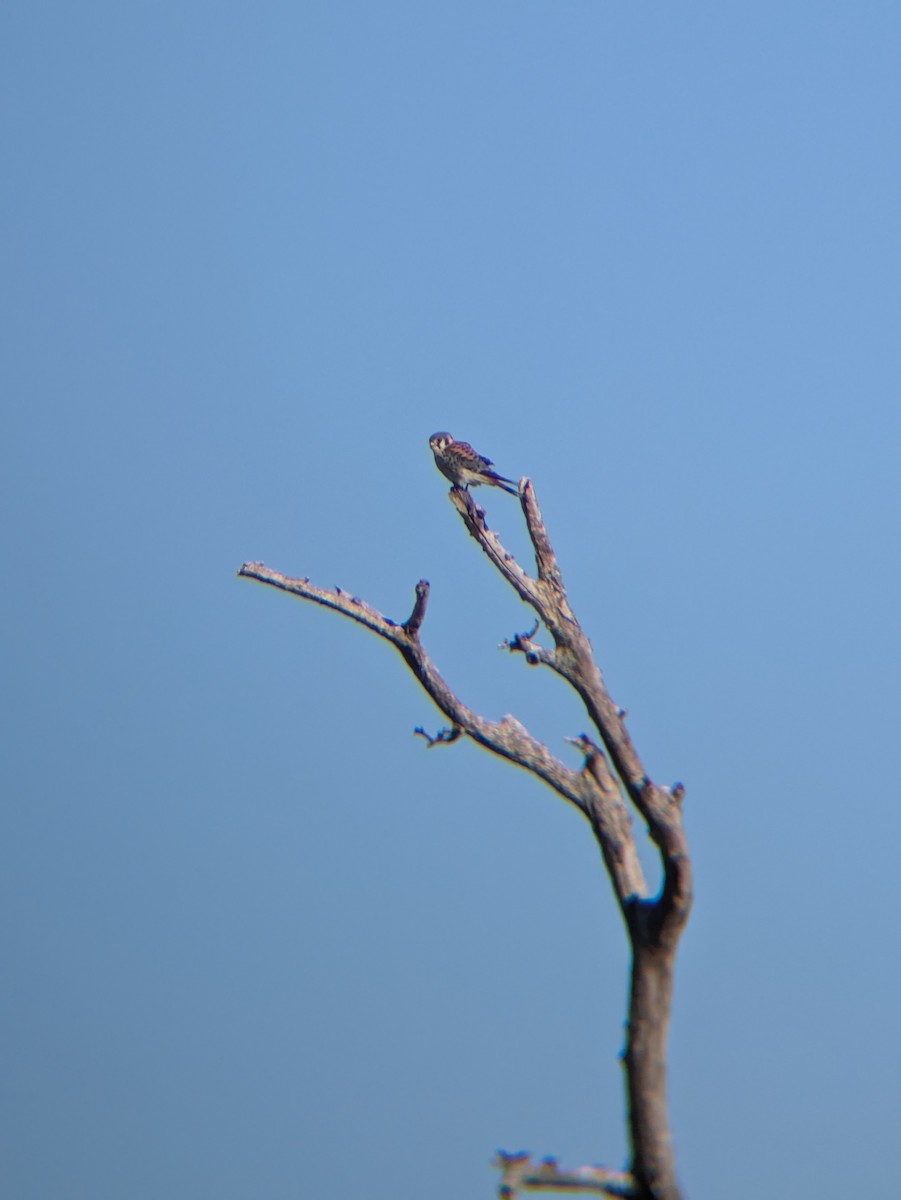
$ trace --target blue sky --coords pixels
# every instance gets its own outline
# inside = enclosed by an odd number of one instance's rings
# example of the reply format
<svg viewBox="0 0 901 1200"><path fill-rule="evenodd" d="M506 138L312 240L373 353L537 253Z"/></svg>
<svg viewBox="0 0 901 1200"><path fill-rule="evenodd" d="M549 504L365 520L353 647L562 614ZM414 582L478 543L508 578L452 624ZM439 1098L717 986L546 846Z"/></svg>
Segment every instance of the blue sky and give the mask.
<svg viewBox="0 0 901 1200"><path fill-rule="evenodd" d="M619 1065L627 966L624 935L588 827L536 781L466 744L428 752L411 730L441 722L392 651L337 617L234 578L247 558L357 592L395 618L408 615L417 578L433 584L424 640L460 695L490 717L513 712L560 755L586 720L557 680L496 648L530 619L462 530L426 445L436 428L470 440L507 475L533 478L578 612L653 776L684 781L698 896L680 959L671 1048L671 1099L680 1173L692 1197L818 1196L882 1191L894 1165L898 1074L898 697L901 194L901 9L890 3L677 4L573 3L10 3L0 17L2 289L4 774L0 876L4 973L0 1182L18 1200L343 1195L490 1195L496 1147L619 1166L626 1153ZM519 553L526 545L515 500L491 492L488 520Z"/></svg>

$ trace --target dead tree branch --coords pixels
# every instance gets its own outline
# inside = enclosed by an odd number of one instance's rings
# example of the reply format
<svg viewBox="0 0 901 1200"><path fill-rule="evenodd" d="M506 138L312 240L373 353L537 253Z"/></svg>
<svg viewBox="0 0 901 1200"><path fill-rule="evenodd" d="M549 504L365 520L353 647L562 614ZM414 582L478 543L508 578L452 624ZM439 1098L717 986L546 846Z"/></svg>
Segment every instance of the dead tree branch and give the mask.
<svg viewBox="0 0 901 1200"><path fill-rule="evenodd" d="M596 778L599 801L588 813L628 928L633 954L629 1019L623 1060L630 1106L630 1125L636 1182L653 1198L678 1196L666 1101L666 1048L677 944L690 914L692 898L692 872L680 806L685 791L680 784L671 790L651 782L626 728L624 712L610 697L588 639L572 611L531 481L520 484L520 501L535 554L537 578L528 577L485 523L485 515L467 492L451 491L451 498L467 528L494 565L536 613L555 644L552 654L533 643L534 632L512 638L509 649L523 653L529 663L548 666L565 679L580 696L609 759L584 736L585 767ZM645 886L624 892L610 863L626 838L633 853L631 826L624 832L622 802L611 765L661 854L665 884L659 897L648 898Z"/></svg>
<svg viewBox="0 0 901 1200"><path fill-rule="evenodd" d="M504 644L532 665L548 666L579 694L598 740L584 733L570 740L584 757L581 770L567 768L511 714L494 723L469 708L441 676L419 639L428 604L429 584L423 580L416 585L414 608L405 622L397 623L339 588L331 592L256 563L244 563L239 574L340 612L392 644L451 726L432 737L418 729L430 748L465 735L488 750L532 772L583 813L595 834L630 938L632 957L629 1015L623 1060L629 1104L629 1126L633 1154L630 1175L589 1168L561 1174L551 1159L533 1168L527 1156L501 1156L505 1172L500 1194L510 1196L523 1189L589 1190L643 1200L679 1200L666 1103L666 1048L676 949L690 912L692 896L691 866L682 821L683 786L663 787L649 779L625 725L625 713L611 699L588 641L569 604L560 570L530 480L520 482L519 497L535 556L535 577L529 574L488 528L484 513L468 492L453 486L449 496L472 537L522 600L533 608L538 619L531 632L515 635ZM627 800L642 817L661 856L664 884L659 897L650 897L638 857ZM548 650L533 640L542 624L555 647Z"/></svg>
<svg viewBox="0 0 901 1200"><path fill-rule="evenodd" d="M398 623L385 616L364 601L339 588L332 590L319 588L304 578L291 578L260 563L245 563L238 572L239 576L253 579L339 612L369 629L395 647L438 708L452 723L452 727L486 748L534 773L588 816L591 808L594 785L591 771L570 769L528 732L515 717L508 715L497 722L487 720L464 704L440 674L419 639L419 632L425 613L429 588L425 579L416 584L416 599L413 611L406 622ZM633 887L641 875L636 855L634 864L635 882L623 881L623 888ZM454 740L448 732L428 741L433 742Z"/></svg>
<svg viewBox="0 0 901 1200"><path fill-rule="evenodd" d="M578 1192L631 1200L639 1195L634 1179L631 1174L597 1166L585 1166L567 1170L561 1169L555 1159L548 1157L536 1163L527 1153L510 1154L500 1151L493 1164L502 1171L502 1179L498 1189L499 1200L512 1200L522 1191Z"/></svg>

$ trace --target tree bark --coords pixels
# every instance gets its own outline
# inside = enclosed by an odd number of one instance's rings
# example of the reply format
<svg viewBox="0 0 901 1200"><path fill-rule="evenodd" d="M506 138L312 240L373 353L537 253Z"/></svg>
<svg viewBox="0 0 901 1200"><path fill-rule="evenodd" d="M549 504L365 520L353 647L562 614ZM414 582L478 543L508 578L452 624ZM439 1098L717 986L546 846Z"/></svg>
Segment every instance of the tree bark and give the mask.
<svg viewBox="0 0 901 1200"><path fill-rule="evenodd" d="M339 589L329 591L255 563L245 563L238 573L342 613L394 645L424 689L452 725L431 738L420 729L430 747L466 736L496 754L532 772L582 812L591 825L625 923L632 950L631 981L626 1043L622 1058L626 1082L632 1160L629 1174L594 1168L562 1173L551 1159L534 1169L528 1156L501 1156L503 1197L528 1189L589 1191L644 1200L680 1200L666 1097L666 1052L676 953L692 904L692 871L682 819L683 786L662 787L649 779L625 725L625 713L610 697L588 640L569 605L558 564L530 480L520 482L519 497L535 555L536 575L527 574L487 526L484 513L468 492L453 486L449 495L466 528L501 575L538 616L533 630L512 636L506 644L511 652L522 654L529 665L548 667L566 680L582 700L598 740L584 733L569 739L583 755L582 769L570 769L510 715L494 723L466 706L436 669L419 639L430 595L427 580L418 582L412 615L403 623L394 622L358 598ZM629 804L640 814L661 857L664 881L660 896L650 898L634 840ZM552 650L534 640L541 624L551 637Z"/></svg>
<svg viewBox="0 0 901 1200"><path fill-rule="evenodd" d="M629 1121L633 1153L632 1171L641 1192L655 1200L675 1200L679 1195L666 1101L666 1047L673 986L674 955L667 950L645 944L640 935L632 938L632 969L626 1045L623 1058L629 1109Z"/></svg>

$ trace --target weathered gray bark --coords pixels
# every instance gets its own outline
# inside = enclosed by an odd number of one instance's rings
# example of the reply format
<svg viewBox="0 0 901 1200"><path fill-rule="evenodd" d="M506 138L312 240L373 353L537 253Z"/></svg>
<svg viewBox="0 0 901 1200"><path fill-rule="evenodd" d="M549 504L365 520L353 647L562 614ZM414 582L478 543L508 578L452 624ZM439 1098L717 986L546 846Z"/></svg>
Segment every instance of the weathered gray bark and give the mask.
<svg viewBox="0 0 901 1200"><path fill-rule="evenodd" d="M393 644L451 726L428 743L450 742L462 734L537 775L586 816L597 839L631 943L632 961L628 1027L623 1062L627 1088L632 1161L629 1175L616 1172L563 1172L549 1162L533 1169L528 1158L501 1156L503 1196L527 1189L591 1191L646 1200L680 1200L666 1100L666 1048L677 946L689 915L692 898L691 866L682 821L683 788L664 788L650 781L625 727L625 715L610 698L588 640L571 609L531 482L523 479L519 496L536 558L536 576L528 575L488 528L484 514L467 491L451 488L450 498L466 527L496 568L538 616L532 631L513 636L506 645L532 665L547 666L565 679L581 697L599 740L584 733L572 740L585 757L580 771L567 767L510 715L493 723L467 707L439 674L419 639L430 590L426 580L417 584L414 609L404 624L395 623L356 597L315 587L306 579L291 579L258 563L245 563L238 573L343 613ZM650 898L635 846L629 804L640 814L661 856L664 880L660 896ZM554 642L551 650L533 639L542 624Z"/></svg>

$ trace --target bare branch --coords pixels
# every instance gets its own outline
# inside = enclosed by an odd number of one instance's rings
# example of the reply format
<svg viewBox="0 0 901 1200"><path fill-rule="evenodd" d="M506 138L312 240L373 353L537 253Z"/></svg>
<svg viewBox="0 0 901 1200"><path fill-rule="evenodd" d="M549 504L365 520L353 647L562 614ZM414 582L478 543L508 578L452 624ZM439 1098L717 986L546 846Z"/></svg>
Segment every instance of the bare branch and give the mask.
<svg viewBox="0 0 901 1200"><path fill-rule="evenodd" d="M635 1198L641 1195L631 1174L598 1166L585 1166L567 1170L561 1169L554 1158L546 1158L536 1163L527 1153L509 1154L499 1151L494 1163L503 1173L498 1189L500 1200L512 1200L520 1191L557 1191L576 1192L623 1198Z"/></svg>
<svg viewBox="0 0 901 1200"><path fill-rule="evenodd" d="M456 728L494 753L527 769L547 783L585 814L589 815L592 784L583 773L569 769L513 717L508 715L498 722L489 721L466 706L445 681L420 642L415 618L424 612L427 589L420 583L412 616L406 624L398 624L365 602L342 591L323 589L309 583L308 579L291 578L260 563L245 563L238 572L239 576L249 578L334 610L365 626L395 646L435 704Z"/></svg>
<svg viewBox="0 0 901 1200"><path fill-rule="evenodd" d="M333 591L322 589L309 583L308 577L292 578L256 562L243 563L238 572L238 576L253 579L334 610L365 626L382 637L397 644L399 638L403 638L403 626L398 626L369 605L339 588Z"/></svg>
<svg viewBox="0 0 901 1200"><path fill-rule="evenodd" d="M526 479L521 482L521 503L535 553L539 580L562 592L562 580L555 554L546 530L531 481Z"/></svg>
<svg viewBox="0 0 901 1200"><path fill-rule="evenodd" d="M485 512L476 503L468 491L453 488L449 494L450 500L461 516L469 532L477 541L492 562L526 603L530 604L541 615L539 591L536 584L504 548L497 536L488 529L485 519Z"/></svg>
<svg viewBox="0 0 901 1200"><path fill-rule="evenodd" d="M658 916L660 923L654 933L678 938L690 912L692 892L690 863L682 824L681 803L674 803L675 797L651 782L626 729L624 711L610 697L588 639L571 609L560 572L531 480L523 479L520 490L521 504L536 557L538 579L530 577L492 531L488 529L484 514L466 491L451 492L451 501L460 514L468 531L519 596L534 609L556 644L553 653L535 644L532 635L517 635L508 643L511 650L522 652L531 665L546 665L567 680L580 696L628 796L646 822L651 837L661 851L666 883Z"/></svg>
<svg viewBox="0 0 901 1200"><path fill-rule="evenodd" d="M597 840L618 901L628 924L635 901L647 899L647 887L634 840L631 818L616 779L602 750L584 733L575 738L566 739L584 754L583 773L592 779L594 786L588 816Z"/></svg>

